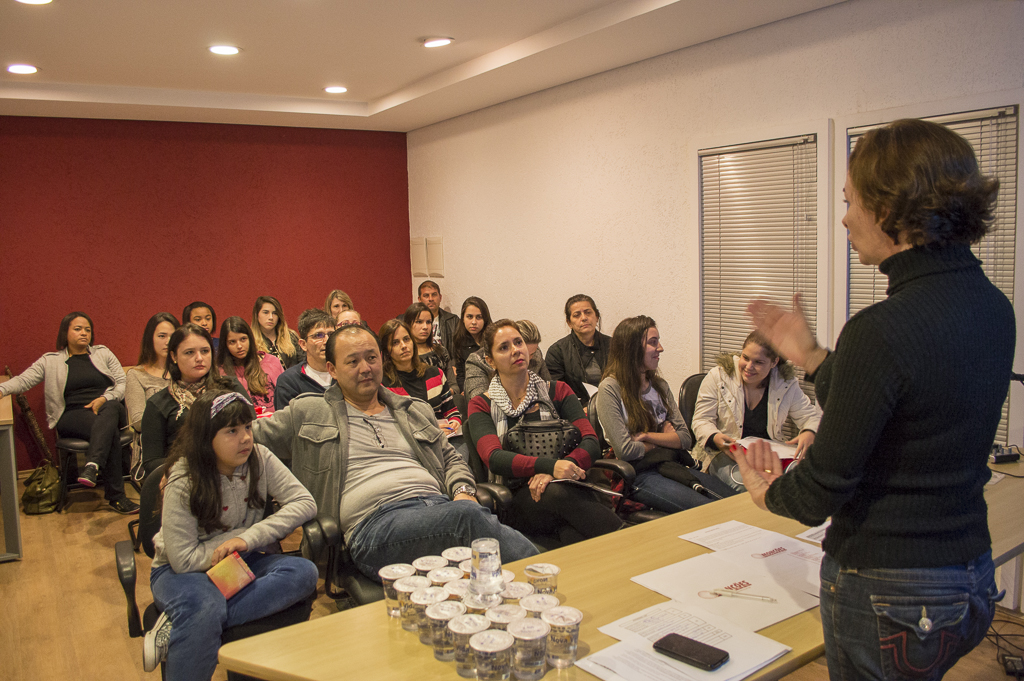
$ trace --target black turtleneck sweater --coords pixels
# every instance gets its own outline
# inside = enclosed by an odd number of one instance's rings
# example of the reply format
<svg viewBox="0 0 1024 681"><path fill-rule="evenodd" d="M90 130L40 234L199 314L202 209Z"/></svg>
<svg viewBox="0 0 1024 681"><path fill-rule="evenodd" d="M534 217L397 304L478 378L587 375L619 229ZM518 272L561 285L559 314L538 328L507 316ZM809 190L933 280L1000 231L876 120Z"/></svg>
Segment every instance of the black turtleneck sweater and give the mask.
<svg viewBox="0 0 1024 681"><path fill-rule="evenodd" d="M835 349L817 370L814 387L825 411L815 440L804 461L771 484L766 499L769 510L814 526L833 516L822 548L843 566L853 568L898 568L935 567L967 563L991 548L983 489L990 476L987 459L1007 393L1015 343L1015 321L1011 303L984 275L980 263L965 244L917 248L891 255L878 269L889 278L888 298L863 310L846 323Z"/></svg>

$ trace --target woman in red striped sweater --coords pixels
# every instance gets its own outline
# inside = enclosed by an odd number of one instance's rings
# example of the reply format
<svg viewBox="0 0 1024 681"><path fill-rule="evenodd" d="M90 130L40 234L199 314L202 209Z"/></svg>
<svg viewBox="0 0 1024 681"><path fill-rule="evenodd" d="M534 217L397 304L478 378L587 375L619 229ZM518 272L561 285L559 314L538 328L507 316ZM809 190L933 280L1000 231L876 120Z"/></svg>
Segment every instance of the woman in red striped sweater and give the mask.
<svg viewBox="0 0 1024 681"><path fill-rule="evenodd" d="M530 354L515 321L505 319L488 326L483 335L486 360L495 372L487 392L470 400L468 410L468 429L481 459L491 472L504 477L506 484L513 493L511 512L503 521L525 533L556 535L564 545L620 529L623 523L612 510L600 502L590 490L573 484L550 484L556 480L583 480L593 460L601 456L596 435L577 397L568 385L560 381L550 384L529 370ZM582 437L580 445L560 459L523 455L507 450L506 435L519 421L540 421L566 419L578 428Z"/></svg>
<svg viewBox="0 0 1024 681"><path fill-rule="evenodd" d="M383 362L383 386L397 394L421 399L429 403L433 409L440 428L449 438L461 434L462 421L451 390L441 370L420 360L416 344L412 338L409 327L401 320L391 319L381 327L379 333Z"/></svg>

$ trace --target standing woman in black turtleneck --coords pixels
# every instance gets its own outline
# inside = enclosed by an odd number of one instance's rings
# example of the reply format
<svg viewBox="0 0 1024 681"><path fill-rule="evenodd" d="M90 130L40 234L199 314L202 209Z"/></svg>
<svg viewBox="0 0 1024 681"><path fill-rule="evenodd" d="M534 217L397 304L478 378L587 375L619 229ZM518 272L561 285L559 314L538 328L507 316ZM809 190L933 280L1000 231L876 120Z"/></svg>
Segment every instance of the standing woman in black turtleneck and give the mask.
<svg viewBox="0 0 1024 681"><path fill-rule="evenodd" d="M125 386L125 374L119 361L107 347L93 344L93 326L91 318L83 312L72 312L64 317L59 328L55 352L45 354L20 375L0 385L0 396L25 392L43 380L48 425L62 437L79 438L89 441L85 467L80 472L79 482L89 487L95 487L99 472L104 474L105 496L113 510L123 514L138 513L138 505L128 499L124 492L120 430L127 425L127 414L122 402Z"/></svg>
<svg viewBox="0 0 1024 681"><path fill-rule="evenodd" d="M1008 388L1015 343L1014 310L1005 296L989 281L970 247L991 229L999 182L981 175L970 143L939 124L903 119L864 134L852 153L844 192L848 208L843 224L862 264L877 265L889 282L886 299L857 313L846 324L832 353L819 347L795 297L793 312L757 300L748 308L758 328L779 351L812 374L824 412L816 438L800 464L781 474L779 461L766 444L756 443L747 454L735 453L746 486L758 506L814 526L832 517L823 545L820 603L827 659L831 678L938 678L983 639L993 617L996 590L984 490L991 473L986 464Z"/></svg>
<svg viewBox="0 0 1024 681"><path fill-rule="evenodd" d="M564 311L567 325L571 328L569 335L557 341L549 348L546 358L546 364L552 380L565 382L571 388L584 407L588 405L591 395L600 383L603 371L607 362L611 338L601 332L601 315L592 297L584 294L576 294L567 300Z"/></svg>

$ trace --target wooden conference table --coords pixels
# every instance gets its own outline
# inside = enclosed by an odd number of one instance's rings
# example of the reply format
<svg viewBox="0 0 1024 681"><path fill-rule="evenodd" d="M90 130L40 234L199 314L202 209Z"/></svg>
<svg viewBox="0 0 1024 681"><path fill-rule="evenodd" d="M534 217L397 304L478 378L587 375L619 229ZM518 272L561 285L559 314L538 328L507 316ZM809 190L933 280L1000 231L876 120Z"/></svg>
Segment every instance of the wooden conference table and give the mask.
<svg viewBox="0 0 1024 681"><path fill-rule="evenodd" d="M561 566L558 594L563 603L582 610L579 658L617 642L596 628L668 599L629 580L634 576L708 552L700 546L678 539L679 535L733 519L794 537L808 528L799 523L759 510L745 493L714 503L543 554L543 560ZM219 662L228 669L271 681L349 679L447 681L458 679L453 662L436 662L430 649L385 614L384 603L378 602L225 645L220 650ZM792 648L791 652L754 674L749 679L778 679L824 654L819 610L814 608L758 632ZM998 517L1003 509L1008 522L993 525L994 555L1004 563L1024 548L1024 525L1008 517L1024 487L1023 482L1008 477L986 490L992 514ZM564 670L549 670L544 681L596 678L575 666ZM506 565L522 579L525 565L538 559L534 558Z"/></svg>
<svg viewBox="0 0 1024 681"><path fill-rule="evenodd" d="M3 540L0 544L0 562L21 559L22 553L20 526L19 503L20 497L18 493L14 439L14 424L12 400L10 395L0 398L0 518L2 518Z"/></svg>

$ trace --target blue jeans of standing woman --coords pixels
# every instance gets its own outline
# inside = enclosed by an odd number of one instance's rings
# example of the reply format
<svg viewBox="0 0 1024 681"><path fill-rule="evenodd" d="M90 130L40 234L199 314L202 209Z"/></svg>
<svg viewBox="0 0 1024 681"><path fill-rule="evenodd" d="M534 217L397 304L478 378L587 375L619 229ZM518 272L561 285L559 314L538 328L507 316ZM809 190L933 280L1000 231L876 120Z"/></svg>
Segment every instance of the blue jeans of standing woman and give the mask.
<svg viewBox="0 0 1024 681"><path fill-rule="evenodd" d="M155 568L151 574L151 588L155 603L167 614L172 626L166 662L166 680L171 681L194 679L209 679L215 671L222 632L226 628L250 622L283 610L312 594L317 585L318 571L313 563L300 557L254 552L241 556L257 578L227 601L205 572L175 573L168 564Z"/></svg>
<svg viewBox="0 0 1024 681"><path fill-rule="evenodd" d="M966 564L935 568L893 569L844 569L826 553L821 568L820 607L829 672L831 680L876 679L940 679L955 662L981 642L993 619L995 602L1002 596L997 596L991 551Z"/></svg>

